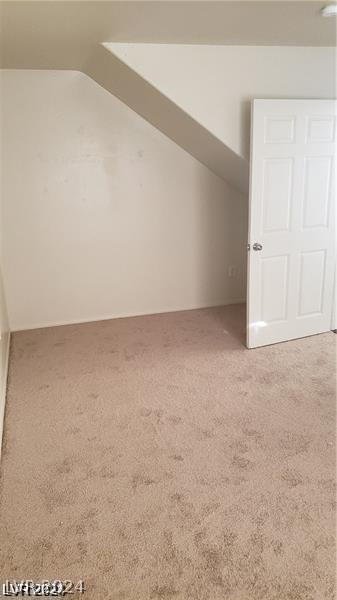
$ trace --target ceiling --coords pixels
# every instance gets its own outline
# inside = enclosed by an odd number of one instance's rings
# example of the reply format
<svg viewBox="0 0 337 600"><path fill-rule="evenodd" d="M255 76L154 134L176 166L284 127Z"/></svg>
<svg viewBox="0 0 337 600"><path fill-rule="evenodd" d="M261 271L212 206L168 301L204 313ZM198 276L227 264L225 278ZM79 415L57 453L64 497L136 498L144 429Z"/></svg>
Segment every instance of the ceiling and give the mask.
<svg viewBox="0 0 337 600"><path fill-rule="evenodd" d="M197 1L191 0L177 1L77 1L48 0L44 1L12 1L0 1L1 44L0 49L0 66L4 68L60 68L81 69L91 52L93 47L102 42L137 42L203 44L256 45L334 46L336 42L336 18L320 18L319 9L328 2L312 0L265 0Z"/></svg>

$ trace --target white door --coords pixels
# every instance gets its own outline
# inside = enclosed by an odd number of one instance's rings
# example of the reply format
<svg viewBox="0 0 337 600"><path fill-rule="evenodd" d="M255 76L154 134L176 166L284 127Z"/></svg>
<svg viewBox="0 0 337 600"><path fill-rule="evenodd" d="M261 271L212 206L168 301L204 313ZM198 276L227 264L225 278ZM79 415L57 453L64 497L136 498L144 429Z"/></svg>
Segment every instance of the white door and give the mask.
<svg viewBox="0 0 337 600"><path fill-rule="evenodd" d="M332 319L335 249L335 196L336 126L337 102L328 100L254 100L252 107L250 203L249 230L247 333L247 346L251 348L324 332L330 330Z"/></svg>

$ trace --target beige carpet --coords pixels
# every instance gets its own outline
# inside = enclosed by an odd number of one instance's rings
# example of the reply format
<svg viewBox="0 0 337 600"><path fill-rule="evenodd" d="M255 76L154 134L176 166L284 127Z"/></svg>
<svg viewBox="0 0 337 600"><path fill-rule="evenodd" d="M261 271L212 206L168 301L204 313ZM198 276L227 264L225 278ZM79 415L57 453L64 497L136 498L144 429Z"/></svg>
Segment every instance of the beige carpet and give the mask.
<svg viewBox="0 0 337 600"><path fill-rule="evenodd" d="M242 346L243 307L234 306L23 332L13 335L2 472L1 530L1 578L34 578L85 579L88 590L82 597L88 600L334 600L335 564L335 336L331 333L251 351Z"/></svg>

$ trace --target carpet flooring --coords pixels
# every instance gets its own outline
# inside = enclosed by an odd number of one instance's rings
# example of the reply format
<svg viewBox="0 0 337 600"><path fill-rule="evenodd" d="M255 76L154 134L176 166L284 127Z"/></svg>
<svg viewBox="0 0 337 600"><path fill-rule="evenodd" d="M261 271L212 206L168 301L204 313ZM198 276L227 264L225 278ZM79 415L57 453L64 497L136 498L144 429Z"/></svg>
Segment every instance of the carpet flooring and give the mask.
<svg viewBox="0 0 337 600"><path fill-rule="evenodd" d="M330 333L254 350L243 347L244 306L227 307L115 320L21 332L13 334L2 465L0 536L0 572L2 578L84 580L87 592L69 597L93 600L333 600L335 596L335 469L336 463L335 336Z"/></svg>

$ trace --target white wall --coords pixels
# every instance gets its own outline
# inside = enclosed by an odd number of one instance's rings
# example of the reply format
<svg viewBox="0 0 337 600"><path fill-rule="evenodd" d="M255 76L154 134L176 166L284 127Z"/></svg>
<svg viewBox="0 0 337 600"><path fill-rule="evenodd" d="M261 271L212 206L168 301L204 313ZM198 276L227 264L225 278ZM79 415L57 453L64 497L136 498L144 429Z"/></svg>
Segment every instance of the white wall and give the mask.
<svg viewBox="0 0 337 600"><path fill-rule="evenodd" d="M3 251L3 220L2 216L3 202L3 197L0 192L0 456L1 454L1 447L3 428L3 422L5 406L6 392L7 376L9 353L9 344L10 338L6 299L4 290L2 273ZM0 182L2 182L3 174L2 164L3 150L3 138L1 135L0 140ZM0 131L2 131L3 124L2 115L2 105L0 105Z"/></svg>
<svg viewBox="0 0 337 600"><path fill-rule="evenodd" d="M244 299L247 200L110 94L81 73L69 71L3 71L3 137L6 150L3 162L4 222L4 273L11 329L15 330L55 324L229 303ZM239 270L236 278L228 278L228 268L232 264Z"/></svg>
<svg viewBox="0 0 337 600"><path fill-rule="evenodd" d="M9 342L10 338L5 297L2 278L1 267L0 268L0 456L1 454L1 448L3 428L6 394L9 353Z"/></svg>
<svg viewBox="0 0 337 600"><path fill-rule="evenodd" d="M250 100L255 98L334 98L336 93L336 55L335 48L323 47L223 46L159 44L118 44L106 44L109 49L172 100L233 150L248 159L249 155Z"/></svg>

